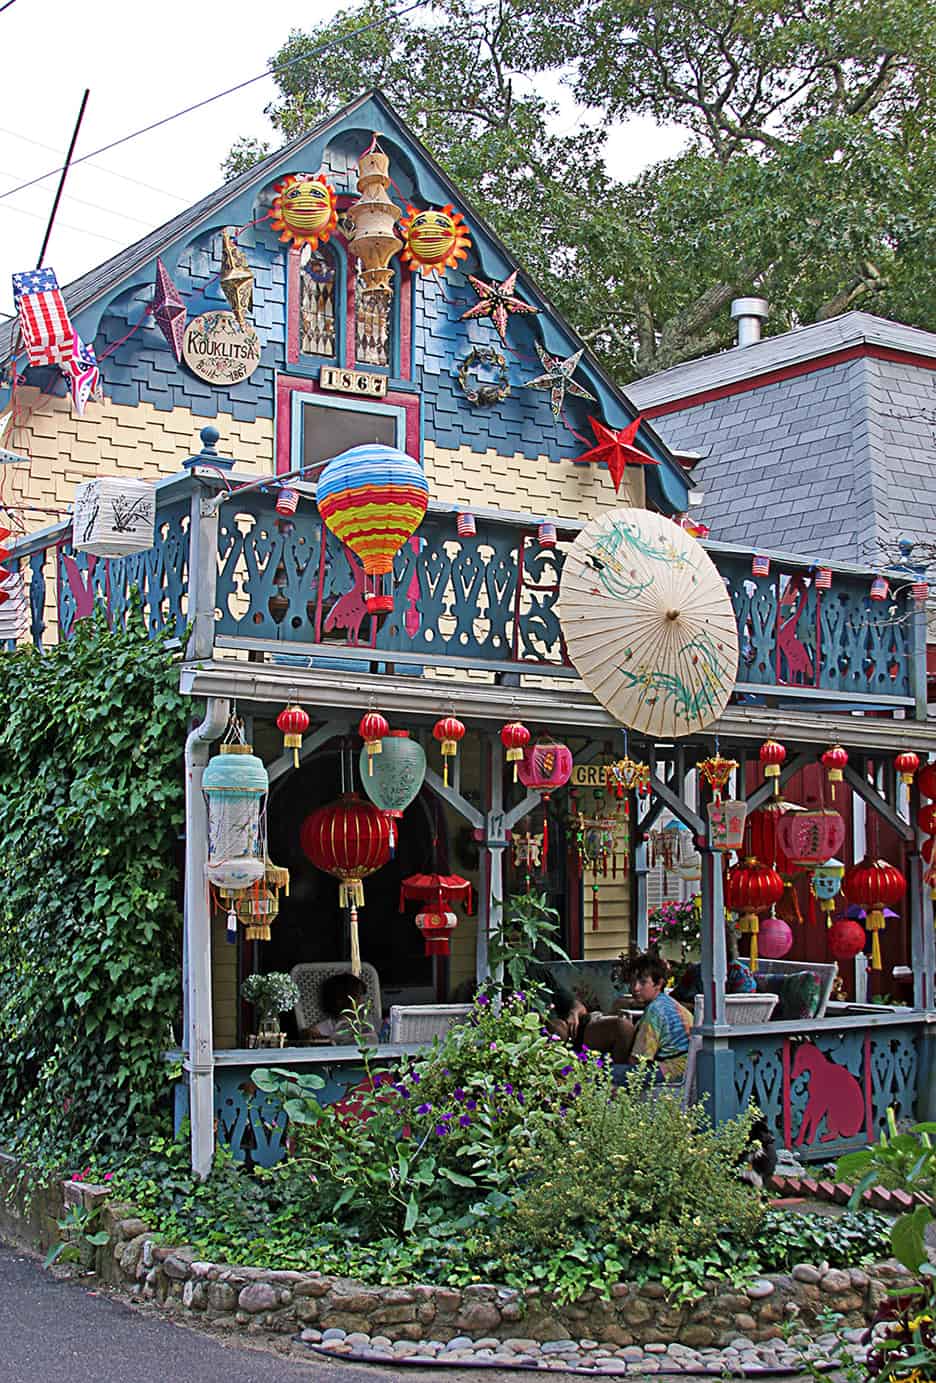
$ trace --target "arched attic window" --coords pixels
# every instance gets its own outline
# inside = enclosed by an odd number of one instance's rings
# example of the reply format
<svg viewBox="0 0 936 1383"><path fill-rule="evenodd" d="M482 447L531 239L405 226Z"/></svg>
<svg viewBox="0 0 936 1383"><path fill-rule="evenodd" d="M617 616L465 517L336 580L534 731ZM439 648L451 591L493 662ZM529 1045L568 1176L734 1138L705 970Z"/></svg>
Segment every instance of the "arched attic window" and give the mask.
<svg viewBox="0 0 936 1383"><path fill-rule="evenodd" d="M307 245L303 248L299 279L299 345L300 353L335 358L337 350L336 303L337 268L333 252L325 246L314 251Z"/></svg>

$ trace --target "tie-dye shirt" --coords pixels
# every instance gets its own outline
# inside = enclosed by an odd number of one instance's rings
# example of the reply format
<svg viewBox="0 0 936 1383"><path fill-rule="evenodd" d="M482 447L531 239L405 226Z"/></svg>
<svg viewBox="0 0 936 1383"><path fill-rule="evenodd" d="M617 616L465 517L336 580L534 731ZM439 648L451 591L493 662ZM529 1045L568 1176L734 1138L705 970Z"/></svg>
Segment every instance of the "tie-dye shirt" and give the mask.
<svg viewBox="0 0 936 1383"><path fill-rule="evenodd" d="M690 1033L693 1022L692 1013L662 991L647 1007L639 1022L631 1055L632 1060L641 1057L649 1058L657 1062L665 1080L680 1080L685 1073Z"/></svg>

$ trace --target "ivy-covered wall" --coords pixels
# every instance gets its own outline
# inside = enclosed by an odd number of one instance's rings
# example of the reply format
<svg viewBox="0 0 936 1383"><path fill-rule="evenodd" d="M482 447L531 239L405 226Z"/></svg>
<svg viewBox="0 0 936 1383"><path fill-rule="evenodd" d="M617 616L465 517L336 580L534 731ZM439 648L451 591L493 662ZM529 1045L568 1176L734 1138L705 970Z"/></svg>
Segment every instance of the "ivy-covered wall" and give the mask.
<svg viewBox="0 0 936 1383"><path fill-rule="evenodd" d="M189 708L178 692L178 673L164 640L150 640L134 610L128 628L112 630L98 617L79 623L74 638L39 655L32 647L0 654L0 1079L0 1141L51 1162L57 1156L102 1151L126 1141L157 1109L169 1086L163 1055L180 1009L181 938L179 838L183 821L183 749Z"/></svg>

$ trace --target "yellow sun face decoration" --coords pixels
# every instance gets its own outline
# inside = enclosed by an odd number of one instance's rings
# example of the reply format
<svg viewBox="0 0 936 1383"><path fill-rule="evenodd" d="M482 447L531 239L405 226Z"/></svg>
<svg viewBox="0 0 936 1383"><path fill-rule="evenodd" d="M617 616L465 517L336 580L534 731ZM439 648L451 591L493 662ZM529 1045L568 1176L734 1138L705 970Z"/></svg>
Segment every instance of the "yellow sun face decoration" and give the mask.
<svg viewBox="0 0 936 1383"><path fill-rule="evenodd" d="M282 242L291 242L296 248L308 244L314 250L322 243L327 242L337 223L336 193L321 174L316 177L307 174L291 175L275 186L275 196L269 216L273 229L280 233L279 237Z"/></svg>
<svg viewBox="0 0 936 1383"><path fill-rule="evenodd" d="M400 222L404 240L402 260L426 275L434 272L442 275L447 268L455 268L460 260L465 259L471 246L470 234L461 214L454 211L450 204L443 208L420 211L411 206L407 206L407 216Z"/></svg>

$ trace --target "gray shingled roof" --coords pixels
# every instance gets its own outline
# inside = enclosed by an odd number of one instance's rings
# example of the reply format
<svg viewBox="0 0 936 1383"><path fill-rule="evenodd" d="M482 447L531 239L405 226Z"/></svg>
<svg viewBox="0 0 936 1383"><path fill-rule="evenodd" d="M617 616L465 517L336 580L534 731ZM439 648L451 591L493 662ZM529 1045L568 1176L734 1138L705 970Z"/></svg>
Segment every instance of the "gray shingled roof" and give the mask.
<svg viewBox="0 0 936 1383"><path fill-rule="evenodd" d="M653 408L793 366L806 367L802 372L657 416L654 427L675 451L696 450L704 456L693 472L693 484L705 493L699 513L718 541L812 553L817 559L880 562L880 539L932 539L936 531L936 335L862 313L848 313L839 318L679 366L628 386L629 397L641 408ZM865 343L920 357L919 362L858 355L824 366L820 357Z"/></svg>

